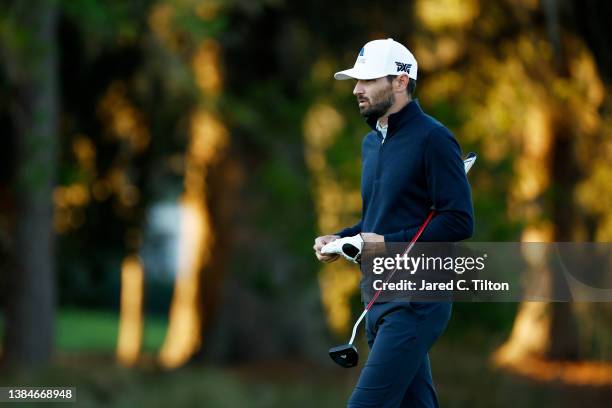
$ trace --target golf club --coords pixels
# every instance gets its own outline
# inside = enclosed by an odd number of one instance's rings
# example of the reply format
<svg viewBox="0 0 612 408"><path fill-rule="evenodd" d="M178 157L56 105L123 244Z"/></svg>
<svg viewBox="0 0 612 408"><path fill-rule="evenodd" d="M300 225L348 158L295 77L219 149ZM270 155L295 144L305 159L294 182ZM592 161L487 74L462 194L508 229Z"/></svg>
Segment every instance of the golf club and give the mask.
<svg viewBox="0 0 612 408"><path fill-rule="evenodd" d="M351 337L348 343L330 348L329 354L333 361L345 368L350 368L356 366L359 360L358 350L353 344L356 334L357 328L380 294L382 289L376 292L359 317L353 327ZM407 255L410 251L435 214L435 210L433 208L411 240L409 245L402 256ZM477 154L470 152L463 161L464 163L464 169L467 174L477 159ZM396 270L395 268L385 280L386 284L392 277ZM357 255L350 254L354 259Z"/></svg>

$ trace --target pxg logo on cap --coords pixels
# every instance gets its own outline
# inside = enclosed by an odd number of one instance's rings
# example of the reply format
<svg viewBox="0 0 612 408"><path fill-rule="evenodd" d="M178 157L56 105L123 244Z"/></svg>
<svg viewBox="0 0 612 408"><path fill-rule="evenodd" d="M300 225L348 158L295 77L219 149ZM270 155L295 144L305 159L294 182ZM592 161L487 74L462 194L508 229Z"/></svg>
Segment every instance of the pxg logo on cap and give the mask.
<svg viewBox="0 0 612 408"><path fill-rule="evenodd" d="M343 71L337 72L333 77L338 80L353 79L364 80L375 79L391 75L400 75L405 74L416 81L417 77L418 64L412 53L403 45L389 38L385 40L376 40L369 42L362 47L357 57L354 67Z"/></svg>
<svg viewBox="0 0 612 408"><path fill-rule="evenodd" d="M397 67L397 72L405 72L410 75L410 71L412 64L407 64L400 62L396 61L395 63Z"/></svg>

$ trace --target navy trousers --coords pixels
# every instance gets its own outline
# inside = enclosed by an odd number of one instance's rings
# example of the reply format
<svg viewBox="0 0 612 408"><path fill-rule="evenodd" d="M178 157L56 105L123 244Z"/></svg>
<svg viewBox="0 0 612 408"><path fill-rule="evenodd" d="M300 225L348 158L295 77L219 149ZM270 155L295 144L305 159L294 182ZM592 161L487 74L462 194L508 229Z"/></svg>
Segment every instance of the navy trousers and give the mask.
<svg viewBox="0 0 612 408"><path fill-rule="evenodd" d="M366 333L370 351L369 356L348 404L348 408L433 408L439 406L432 378L428 354L429 350L446 327L451 315L452 304L448 302L391 302L374 304L366 316Z"/></svg>

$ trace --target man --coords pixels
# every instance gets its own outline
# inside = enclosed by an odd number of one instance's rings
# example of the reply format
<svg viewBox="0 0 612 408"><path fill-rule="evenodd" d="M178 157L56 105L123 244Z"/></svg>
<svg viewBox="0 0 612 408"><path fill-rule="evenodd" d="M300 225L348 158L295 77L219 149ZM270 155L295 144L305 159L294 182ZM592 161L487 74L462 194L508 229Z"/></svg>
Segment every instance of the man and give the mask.
<svg viewBox="0 0 612 408"><path fill-rule="evenodd" d="M325 263L335 261L339 255L321 253L321 247L336 239L360 234L364 242L406 242L410 240L433 207L437 212L419 239L425 241L453 242L469 238L473 232L473 212L470 189L464 169L460 147L453 135L438 121L424 113L413 96L416 86L418 62L408 49L393 39L370 41L361 49L353 68L336 73L334 77L339 80L352 79L357 80L353 93L357 98L360 112L372 129L364 138L362 146L362 218L358 223L335 234L316 238L314 248L317 258ZM371 351L349 402L349 407L438 407L429 364L428 351L446 327L451 313L451 302L390 302L374 304L366 318L366 334Z"/></svg>

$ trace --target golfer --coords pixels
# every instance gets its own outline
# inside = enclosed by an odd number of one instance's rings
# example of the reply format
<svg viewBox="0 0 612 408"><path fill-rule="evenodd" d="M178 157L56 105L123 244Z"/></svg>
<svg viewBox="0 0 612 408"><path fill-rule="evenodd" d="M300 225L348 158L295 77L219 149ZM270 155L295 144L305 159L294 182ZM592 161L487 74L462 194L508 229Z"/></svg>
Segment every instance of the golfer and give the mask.
<svg viewBox="0 0 612 408"><path fill-rule="evenodd" d="M360 112L372 130L364 137L362 147L362 218L357 224L334 234L316 237L314 248L317 258L325 263L335 261L339 255L321 253L321 247L336 239L360 234L364 242L409 242L433 207L437 213L420 237L422 241L454 242L469 238L473 233L473 211L470 188L465 174L460 145L449 130L435 119L424 113L414 96L418 67L416 59L406 47L391 39L370 41L360 50L353 68L336 73L334 77L339 80L356 79L354 90ZM439 407L427 353L447 326L451 313L451 302L389 302L375 304L366 316L366 334L370 350L369 356L348 404L350 408L365 407Z"/></svg>

